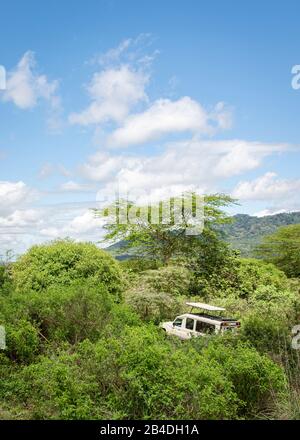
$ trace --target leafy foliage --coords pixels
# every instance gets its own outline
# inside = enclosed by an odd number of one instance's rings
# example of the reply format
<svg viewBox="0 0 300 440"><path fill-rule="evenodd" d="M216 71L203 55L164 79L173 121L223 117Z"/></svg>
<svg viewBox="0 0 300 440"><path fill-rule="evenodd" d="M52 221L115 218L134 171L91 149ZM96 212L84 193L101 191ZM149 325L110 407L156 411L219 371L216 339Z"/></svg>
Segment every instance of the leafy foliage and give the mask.
<svg viewBox="0 0 300 440"><path fill-rule="evenodd" d="M103 284L107 287L108 291L114 294L117 299L119 299L122 288L121 272L116 261L108 254L94 245L89 243L77 243L67 240L59 240L45 245L33 246L27 253L20 257L13 267L12 273L13 281L17 291L28 291L33 290L40 293L52 285L60 285L67 286L78 280L87 280L97 285Z"/></svg>
<svg viewBox="0 0 300 440"><path fill-rule="evenodd" d="M147 224L126 231L118 228L109 232L132 237L135 248L139 242L140 257L119 263L105 252L88 243L74 243L67 240L33 247L15 263L8 262L0 267L0 325L5 325L7 336L7 349L0 352L0 419L227 419L277 417L299 417L299 352L291 348L291 328L300 321L300 289L299 278L288 279L284 272L295 277L298 259L296 247L287 245L284 251L286 268L262 260L242 259L223 241L219 226L228 220L222 209L231 199L213 195L205 198L207 221L202 236L188 237L163 225L158 225L155 231ZM187 298L224 306L229 314L241 320L241 329L238 335L210 336L183 342L165 335L157 324L163 320L172 319L183 310ZM155 251L155 259L148 255L149 248ZM296 242L298 227L294 229ZM287 273L286 267L294 270Z"/></svg>
<svg viewBox="0 0 300 440"><path fill-rule="evenodd" d="M162 209L162 204L155 206L137 206L132 203L123 202L118 200L110 210L116 213L122 212L127 221L121 222L107 216L107 222L105 226L107 232L105 239L117 242L122 241L122 251L130 249L134 249L134 254L144 257L148 255L156 260L161 260L165 265L172 258L184 255L188 255L193 247L198 245L200 233L193 235L189 235L188 231L191 227L202 226L203 218L197 218L194 216L196 207L196 203L202 203L205 221L204 228L212 231L214 226L223 224L229 221L228 216L224 213L223 208L233 203L233 200L228 196L220 194L205 196L203 201L199 201L199 197L195 194L185 194L185 197L190 197L192 201L192 207L189 211L182 208L182 200L171 199L169 208L170 214L169 222L164 221ZM137 217L134 221L128 216L131 211L136 212ZM96 211L96 214L105 217L106 211L101 212ZM154 223L154 217L153 210L156 214L157 219Z"/></svg>
<svg viewBox="0 0 300 440"><path fill-rule="evenodd" d="M261 245L257 247L257 254L266 260L273 263L286 273L290 277L300 277L300 223L295 225L291 225L279 228L275 233L265 237Z"/></svg>

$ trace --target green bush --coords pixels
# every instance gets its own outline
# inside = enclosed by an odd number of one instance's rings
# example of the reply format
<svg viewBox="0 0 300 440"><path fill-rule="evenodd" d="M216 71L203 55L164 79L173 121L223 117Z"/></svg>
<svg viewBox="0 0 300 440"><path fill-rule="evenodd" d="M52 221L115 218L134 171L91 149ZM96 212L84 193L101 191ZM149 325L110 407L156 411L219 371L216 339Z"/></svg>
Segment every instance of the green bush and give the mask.
<svg viewBox="0 0 300 440"><path fill-rule="evenodd" d="M127 272L130 274L137 274L143 272L147 270L154 270L158 269L163 265L158 261L153 259L139 258L130 258L120 262L121 267Z"/></svg>
<svg viewBox="0 0 300 440"><path fill-rule="evenodd" d="M122 280L118 262L112 258L109 254L90 243L77 243L67 240L60 240L44 245L34 246L25 254L19 258L12 268L12 275L15 287L18 292L34 291L41 292L53 285L68 286L77 280L81 281L86 280L93 282L96 286L102 284L106 286L109 292L115 295L116 300L120 298L122 287Z"/></svg>
<svg viewBox="0 0 300 440"><path fill-rule="evenodd" d="M97 384L93 377L89 376L88 372L83 370L78 364L80 360L77 355L66 352L55 358L41 357L39 362L26 367L20 371L14 386L15 393L19 400L23 401L26 406L30 406L31 410L30 415L32 419L86 419L93 418L94 408L95 402L91 399L97 397Z"/></svg>
<svg viewBox="0 0 300 440"><path fill-rule="evenodd" d="M142 289L141 287L136 289L132 289L126 293L125 299L128 305L130 305L143 321L151 321L158 323L164 319L171 318L178 314L182 311L182 303L179 298L167 294L163 292L159 293L151 291L146 288Z"/></svg>
<svg viewBox="0 0 300 440"><path fill-rule="evenodd" d="M6 347L5 353L10 359L14 361L19 362L29 363L33 361L35 356L39 351L40 341L39 334L37 328L30 322L24 319L22 319L13 323L14 324L9 323L5 325L6 335Z"/></svg>
<svg viewBox="0 0 300 440"><path fill-rule="evenodd" d="M129 329L119 338L108 342L111 358L108 363L118 372L120 388L114 390L114 395L110 400L112 405L122 418L187 419L210 419L235 418L238 405L238 400L232 388L232 384L225 378L222 369L215 362L209 362L190 347L182 349L180 344L176 349L159 334L156 328L149 325Z"/></svg>
<svg viewBox="0 0 300 440"><path fill-rule="evenodd" d="M259 353L254 347L229 337L226 344L226 338L217 338L209 344L202 351L203 356L212 361L215 361L223 367L223 372L227 379L233 383L234 390L242 403L239 413L242 417L252 418L265 412L269 412L273 407L276 396L280 399L285 395L287 384L283 369L276 364L268 357Z"/></svg>
<svg viewBox="0 0 300 440"><path fill-rule="evenodd" d="M240 298L248 299L253 295L256 290L265 286L270 286L279 291L284 290L288 288L288 280L284 273L277 268L272 264L260 260L250 259L241 259L233 256L220 270L204 276L196 276L195 279L194 293L200 295L204 298L216 297L218 298L233 295Z"/></svg>
<svg viewBox="0 0 300 440"><path fill-rule="evenodd" d="M103 329L109 321L110 317L109 313L112 306L112 299L105 286L101 285L95 287L93 283L85 283L79 282L67 287L57 286L49 287L43 296L35 293L26 295L26 301L29 315L38 325L41 333L46 340L67 341L74 344L87 338L95 340L100 336Z"/></svg>
<svg viewBox="0 0 300 440"><path fill-rule="evenodd" d="M148 270L141 273L131 283L125 294L125 300L138 314L144 321L153 321L157 323L163 319L170 318L182 311L182 307L184 296L188 295L192 280L192 276L189 270L184 267L171 265L154 270Z"/></svg>
<svg viewBox="0 0 300 440"><path fill-rule="evenodd" d="M264 261L252 259L241 259L239 263L238 272L238 281L237 288L239 292L239 297L249 297L259 288L267 286L271 286L277 290L287 289L288 281L284 273L273 265L274 264L264 262Z"/></svg>
<svg viewBox="0 0 300 440"><path fill-rule="evenodd" d="M194 419L235 418L239 402L232 388L231 382L226 379L220 366L202 357L193 349L184 350L180 349L176 350L160 335L155 327L143 325L143 327L125 328L120 337L101 340L95 344L85 341L78 345L75 353L61 352L51 359L43 357L36 363L24 368L19 375L19 380L24 386L18 387L18 379L15 383L15 391L19 399L32 408L32 417L46 419L50 418L71 419L87 418L156 419Z"/></svg>
<svg viewBox="0 0 300 440"><path fill-rule="evenodd" d="M65 341L74 344L87 338L91 340L97 340L101 335L105 327L112 319L111 310L114 303L113 298L104 285L95 286L93 282L88 281L84 282L75 282L69 286L53 285L44 291L43 295L37 292L29 292L25 295L20 293L14 294L8 299L2 312L2 322L6 325L10 324L13 326L18 325L19 320L26 319L33 326L37 329L42 343L48 343L55 340L57 344Z"/></svg>
<svg viewBox="0 0 300 440"><path fill-rule="evenodd" d="M145 285L151 290L157 292L163 292L173 296L180 295L187 295L189 291L192 280L192 276L190 271L184 267L180 266L175 266L171 265L169 266L163 267L156 270L149 270L142 273L140 277L138 285Z"/></svg>

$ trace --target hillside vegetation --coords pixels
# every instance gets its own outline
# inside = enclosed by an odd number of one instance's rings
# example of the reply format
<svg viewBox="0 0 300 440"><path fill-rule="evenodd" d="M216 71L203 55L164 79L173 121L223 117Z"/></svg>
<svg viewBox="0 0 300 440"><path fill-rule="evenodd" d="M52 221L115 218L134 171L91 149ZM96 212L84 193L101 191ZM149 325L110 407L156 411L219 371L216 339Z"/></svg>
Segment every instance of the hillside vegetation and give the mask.
<svg viewBox="0 0 300 440"><path fill-rule="evenodd" d="M272 233L279 227L295 224L300 224L300 212L293 212L291 213L283 213L261 217L250 216L243 214L238 214L233 217L233 222L222 227L222 230L225 234L225 239L230 243L233 248L240 250L242 256L253 256L253 250L261 241L263 237Z"/></svg>
<svg viewBox="0 0 300 440"><path fill-rule="evenodd" d="M244 214L238 214L232 217L232 222L220 226L220 230L223 234L223 237L226 242L230 244L233 249L239 250L242 257L250 257L254 256L255 247L262 241L263 237L272 233L279 227L295 224L300 224L300 212L295 212L291 213L283 213L261 217L252 216ZM130 258L135 255L134 249L126 249L126 240L120 240L120 241L108 247L107 251L120 260L124 260Z"/></svg>

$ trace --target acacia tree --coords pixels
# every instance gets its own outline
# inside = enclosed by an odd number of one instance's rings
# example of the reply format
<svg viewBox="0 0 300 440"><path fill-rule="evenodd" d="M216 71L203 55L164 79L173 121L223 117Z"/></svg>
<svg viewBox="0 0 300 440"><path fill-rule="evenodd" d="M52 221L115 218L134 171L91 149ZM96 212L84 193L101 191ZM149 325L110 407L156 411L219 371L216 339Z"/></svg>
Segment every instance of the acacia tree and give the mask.
<svg viewBox="0 0 300 440"><path fill-rule="evenodd" d="M267 261L273 263L282 270L290 277L300 277L300 224L279 227L273 234L266 236L261 244L256 249L256 254Z"/></svg>
<svg viewBox="0 0 300 440"><path fill-rule="evenodd" d="M163 221L163 202L153 206L138 206L134 204L118 200L109 208L102 210L96 210L96 215L107 219L104 228L106 232L104 240L115 243L122 241L122 252L132 249L136 256L148 257L159 260L166 264L173 258L184 256L192 257L199 253L199 249L204 245L209 253L209 244L218 240L219 235L218 226L231 221L223 209L234 202L229 196L222 194L207 195L202 198L203 217L195 217L196 203L199 203L200 197L193 193L186 193L183 197L191 197L192 202L191 209L185 210L183 204L178 203L178 199L170 199L170 222ZM133 210L136 215L134 221L131 221L130 214ZM119 221L120 212L127 221ZM111 216L112 211L117 215ZM189 233L194 228L194 233ZM155 216L156 221L152 222Z"/></svg>

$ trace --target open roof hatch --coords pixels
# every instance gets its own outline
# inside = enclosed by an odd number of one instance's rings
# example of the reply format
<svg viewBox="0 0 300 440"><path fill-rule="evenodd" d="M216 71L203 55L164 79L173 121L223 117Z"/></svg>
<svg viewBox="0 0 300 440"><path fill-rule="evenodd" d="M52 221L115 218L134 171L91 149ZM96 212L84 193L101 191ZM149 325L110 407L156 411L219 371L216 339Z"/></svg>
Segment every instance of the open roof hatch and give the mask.
<svg viewBox="0 0 300 440"><path fill-rule="evenodd" d="M225 311L225 308L221 307L219 307L203 303L190 302L186 302L186 305L188 305L192 307L193 308L197 308L205 310L214 311Z"/></svg>

